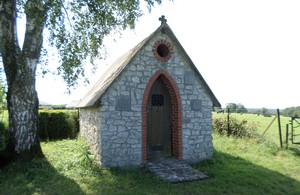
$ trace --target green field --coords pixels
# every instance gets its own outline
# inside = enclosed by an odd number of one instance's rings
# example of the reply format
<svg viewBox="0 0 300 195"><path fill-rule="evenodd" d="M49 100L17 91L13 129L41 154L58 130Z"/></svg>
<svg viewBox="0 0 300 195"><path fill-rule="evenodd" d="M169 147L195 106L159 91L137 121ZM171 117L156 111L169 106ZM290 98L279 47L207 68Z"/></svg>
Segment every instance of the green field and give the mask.
<svg viewBox="0 0 300 195"><path fill-rule="evenodd" d="M214 151L214 155L212 159L194 165L195 168L207 174L210 178L206 180L177 184L168 184L164 183L158 178L144 168L137 168L125 170L116 168L110 169L105 169L98 167L89 151L86 145L81 139L46 142L42 142L42 148L45 155L44 159L36 159L28 163L16 163L12 164L0 171L0 194L252 194L300 194L300 146L289 144L289 148L280 149L279 144L277 120L276 120L266 134L264 139L259 138L253 139L246 138L240 139L213 134ZM240 115L232 113L232 117L248 120L249 123L256 123L260 136L274 117L266 117L249 114ZM285 133L285 125L290 119L283 117L281 123ZM220 117L226 117L226 114L214 114L213 118Z"/></svg>
<svg viewBox="0 0 300 195"><path fill-rule="evenodd" d="M234 114L230 114L230 116L240 120L245 119L251 124L255 124L257 127L258 132L261 136L264 133L267 128L271 123L276 116L274 115L273 115L269 117L265 117L261 115L253 114L240 114L232 113ZM263 137L264 138L269 141L271 141L278 144L279 146L279 135L278 124L278 120L276 119L272 124ZM286 124L289 124L291 118L282 116L281 115L280 120L282 132L282 139L285 144L286 138ZM214 113L213 118L225 117L228 115L226 114L218 114ZM299 133L300 133L300 128L298 129Z"/></svg>

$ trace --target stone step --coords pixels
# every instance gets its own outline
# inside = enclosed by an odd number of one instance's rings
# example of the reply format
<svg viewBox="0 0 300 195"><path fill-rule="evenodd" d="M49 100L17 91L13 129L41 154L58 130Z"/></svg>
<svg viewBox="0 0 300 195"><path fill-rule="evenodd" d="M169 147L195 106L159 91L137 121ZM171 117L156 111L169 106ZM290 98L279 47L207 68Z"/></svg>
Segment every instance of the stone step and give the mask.
<svg viewBox="0 0 300 195"><path fill-rule="evenodd" d="M147 163L147 168L156 175L161 178L164 182L171 183L177 183L194 181L199 180L206 179L209 177L208 176L197 170L191 167L191 166L184 162L173 158L159 158L161 159L156 159L151 161Z"/></svg>

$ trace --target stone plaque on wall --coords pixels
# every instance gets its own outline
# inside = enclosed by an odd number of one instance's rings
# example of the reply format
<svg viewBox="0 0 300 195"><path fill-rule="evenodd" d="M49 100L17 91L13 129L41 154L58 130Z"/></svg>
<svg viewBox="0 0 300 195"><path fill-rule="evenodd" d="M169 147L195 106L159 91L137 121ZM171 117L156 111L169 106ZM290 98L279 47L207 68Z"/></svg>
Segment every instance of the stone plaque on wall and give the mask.
<svg viewBox="0 0 300 195"><path fill-rule="evenodd" d="M192 100L191 103L191 110L196 111L202 110L201 109L202 105L202 101L200 100Z"/></svg>
<svg viewBox="0 0 300 195"><path fill-rule="evenodd" d="M130 97L131 96L119 96L118 98L117 96L116 105L116 110L121 111L130 111L131 106Z"/></svg>
<svg viewBox="0 0 300 195"><path fill-rule="evenodd" d="M185 72L184 77L184 84L187 85L191 85L195 84L195 79L196 79L193 73L194 72Z"/></svg>

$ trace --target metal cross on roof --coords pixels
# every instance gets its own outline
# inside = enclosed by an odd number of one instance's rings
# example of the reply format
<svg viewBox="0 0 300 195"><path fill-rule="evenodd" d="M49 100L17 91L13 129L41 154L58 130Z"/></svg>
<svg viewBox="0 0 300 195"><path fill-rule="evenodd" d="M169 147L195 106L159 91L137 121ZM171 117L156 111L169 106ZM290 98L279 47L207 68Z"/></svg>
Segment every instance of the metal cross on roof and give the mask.
<svg viewBox="0 0 300 195"><path fill-rule="evenodd" d="M160 22L161 20L161 24L166 24L167 20L167 18L166 20L164 15L162 15L159 19Z"/></svg>

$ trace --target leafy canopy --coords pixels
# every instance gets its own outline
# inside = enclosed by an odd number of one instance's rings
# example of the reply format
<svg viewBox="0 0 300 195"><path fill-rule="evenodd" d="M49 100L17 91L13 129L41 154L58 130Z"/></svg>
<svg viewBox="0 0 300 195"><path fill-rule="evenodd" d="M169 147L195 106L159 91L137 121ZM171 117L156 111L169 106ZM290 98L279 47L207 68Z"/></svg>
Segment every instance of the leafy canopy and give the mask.
<svg viewBox="0 0 300 195"><path fill-rule="evenodd" d="M43 22L49 33L48 40L51 46L57 48L61 65L59 66L58 71L67 83L68 87L72 87L76 84L79 77L84 77L84 70L83 63L87 58L94 65L94 60L105 57L105 50L103 44L103 38L113 32L119 32L127 28L134 28L136 20L143 14L141 7L146 5L150 12L155 3L161 4L161 0L145 0L141 2L137 0L79 0L75 1L71 0L18 0L18 9L19 15L24 13L29 14L36 14ZM29 6L33 4L36 6Z"/></svg>

